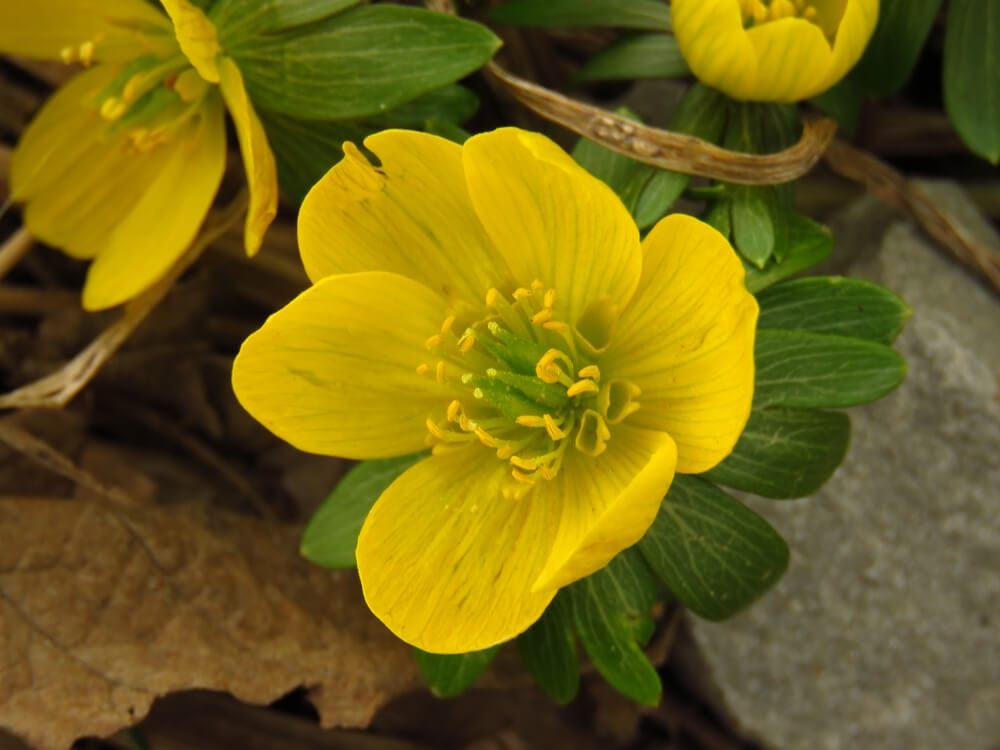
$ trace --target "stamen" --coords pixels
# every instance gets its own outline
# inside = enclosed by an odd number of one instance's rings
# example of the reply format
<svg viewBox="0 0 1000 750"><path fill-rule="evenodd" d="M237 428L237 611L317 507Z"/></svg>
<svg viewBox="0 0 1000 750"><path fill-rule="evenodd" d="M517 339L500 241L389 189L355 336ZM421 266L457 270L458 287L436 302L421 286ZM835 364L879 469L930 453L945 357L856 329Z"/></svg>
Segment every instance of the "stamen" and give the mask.
<svg viewBox="0 0 1000 750"><path fill-rule="evenodd" d="M597 365L591 364L580 369L576 375L580 378L589 378L599 383L600 378L600 371Z"/></svg>
<svg viewBox="0 0 1000 750"><path fill-rule="evenodd" d="M533 324L543 324L551 320L552 316L552 309L545 308L532 315L530 319Z"/></svg>
<svg viewBox="0 0 1000 750"><path fill-rule="evenodd" d="M428 432L434 437L441 441L447 440L448 434L432 419L428 417L425 422Z"/></svg>
<svg viewBox="0 0 1000 750"><path fill-rule="evenodd" d="M545 293L543 301L544 308L550 309L553 307L556 293L555 289L549 288Z"/></svg>
<svg viewBox="0 0 1000 750"><path fill-rule="evenodd" d="M510 457L509 461L514 466L527 471L535 471L538 467L538 462L533 459L524 459L516 455Z"/></svg>
<svg viewBox="0 0 1000 750"><path fill-rule="evenodd" d="M565 431L561 429L555 419L550 414L544 414L542 418L544 423L545 428L550 438L555 441L562 440L567 434Z"/></svg>
<svg viewBox="0 0 1000 750"><path fill-rule="evenodd" d="M441 335L445 335L449 333L456 319L455 315L448 315L443 322L440 331Z"/></svg>
<svg viewBox="0 0 1000 750"><path fill-rule="evenodd" d="M105 119L111 121L116 120L122 116L128 109L127 103L123 100L117 97L108 97L103 102L100 108L100 115Z"/></svg>
<svg viewBox="0 0 1000 750"><path fill-rule="evenodd" d="M440 384L444 385L446 381L445 376L445 363L443 360L439 360L436 365L435 374L436 381Z"/></svg>
<svg viewBox="0 0 1000 750"><path fill-rule="evenodd" d="M431 369L429 364L426 363L422 363L416 367L416 372L421 375L427 375Z"/></svg>
<svg viewBox="0 0 1000 750"><path fill-rule="evenodd" d="M434 334L427 339L424 344L426 349L432 350L440 346L443 340L442 336L439 334Z"/></svg>
<svg viewBox="0 0 1000 750"><path fill-rule="evenodd" d="M571 397L571 398L585 393L598 393L600 390L599 386L592 380L588 379L584 379L578 381L567 388L567 395Z"/></svg>
<svg viewBox="0 0 1000 750"><path fill-rule="evenodd" d="M543 416L527 415L521 415L515 419L515 422L520 425L533 428L541 428L546 426L545 421Z"/></svg>
<svg viewBox="0 0 1000 750"><path fill-rule="evenodd" d="M82 64L87 67L91 65L95 48L94 41L88 40L79 45L79 59Z"/></svg>
<svg viewBox="0 0 1000 750"><path fill-rule="evenodd" d="M451 401L447 409L447 419L453 423L458 421L459 416L462 412L462 403L456 399Z"/></svg>
<svg viewBox="0 0 1000 750"><path fill-rule="evenodd" d="M568 372L575 370L573 361L563 352L554 348L546 351L538 361L535 368L535 372L538 378L544 382L552 384L559 383L568 388L573 385L573 381L565 369L559 366L559 361L568 367Z"/></svg>
<svg viewBox="0 0 1000 750"><path fill-rule="evenodd" d="M534 478L521 472L517 469L515 467L512 471L512 475L514 479L520 482L527 484L534 484L535 482Z"/></svg>

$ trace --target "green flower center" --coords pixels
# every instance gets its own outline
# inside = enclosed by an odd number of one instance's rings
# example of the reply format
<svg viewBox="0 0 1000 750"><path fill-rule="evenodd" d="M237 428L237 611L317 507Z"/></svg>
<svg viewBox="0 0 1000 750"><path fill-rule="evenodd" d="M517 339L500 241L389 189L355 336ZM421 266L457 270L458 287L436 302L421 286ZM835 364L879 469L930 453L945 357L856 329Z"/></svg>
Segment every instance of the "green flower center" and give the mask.
<svg viewBox="0 0 1000 750"><path fill-rule="evenodd" d="M555 291L536 280L528 287L516 289L509 299L493 288L486 295L486 316L457 333L455 315L446 318L439 331L426 340L426 348L439 358L433 366L425 361L417 369L418 373L458 387L465 395L450 402L441 420L427 419L428 441L438 451L476 441L495 451L498 458L510 462L513 479L526 484L556 477L569 449L596 457L606 449L613 427L639 409L640 388L627 381L611 378L601 371L600 360L612 340L618 321L618 306L607 297L593 301L572 325L554 317Z"/></svg>

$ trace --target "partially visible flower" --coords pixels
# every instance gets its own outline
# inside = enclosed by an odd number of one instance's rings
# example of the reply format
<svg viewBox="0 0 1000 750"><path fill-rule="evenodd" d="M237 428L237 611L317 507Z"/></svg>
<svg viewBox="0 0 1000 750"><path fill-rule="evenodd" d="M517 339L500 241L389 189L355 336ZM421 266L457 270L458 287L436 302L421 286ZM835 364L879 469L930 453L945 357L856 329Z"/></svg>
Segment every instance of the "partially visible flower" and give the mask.
<svg viewBox="0 0 1000 750"><path fill-rule="evenodd" d="M674 32L683 55L693 73L704 83L738 100L792 102L815 96L837 83L860 58L875 28L879 10L879 0L672 0L671 9Z"/></svg>
<svg viewBox="0 0 1000 750"><path fill-rule="evenodd" d="M514 637L539 617L558 589L599 569L645 534L676 472L708 471L730 453L749 416L753 387L753 345L758 306L744 286L744 267L721 234L692 217L676 215L661 220L641 243L636 225L616 195L546 138L513 127L471 137L463 147L431 135L401 130L381 132L364 140L381 164L376 168L349 142L343 159L308 193L299 216L300 250L313 286L274 315L246 341L234 365L233 384L243 406L273 432L305 451L363 459L399 456L433 446L432 454L402 474L380 497L365 521L355 552L364 593L373 612L399 637L428 651L445 653L477 650Z"/></svg>
<svg viewBox="0 0 1000 750"><path fill-rule="evenodd" d="M153 285L176 263L195 236L210 207L221 182L226 160L225 109L231 114L240 144L251 195L245 230L246 252L255 253L277 209L277 186L274 160L261 124L247 96L239 68L220 48L213 23L188 0L162 0L166 15L142 0L20 0L0 3L0 51L85 65L86 69L54 94L25 130L13 154L10 179L12 200L25 203L24 221L31 234L77 258L93 259L82 296L87 309L102 309L126 301Z"/></svg>

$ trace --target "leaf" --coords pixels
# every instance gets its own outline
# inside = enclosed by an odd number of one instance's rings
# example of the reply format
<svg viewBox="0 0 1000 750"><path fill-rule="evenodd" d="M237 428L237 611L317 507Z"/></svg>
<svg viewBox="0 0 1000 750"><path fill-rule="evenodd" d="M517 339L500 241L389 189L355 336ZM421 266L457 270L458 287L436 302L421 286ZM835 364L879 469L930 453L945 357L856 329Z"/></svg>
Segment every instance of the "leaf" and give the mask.
<svg viewBox="0 0 1000 750"><path fill-rule="evenodd" d="M755 408L774 405L804 408L838 408L858 405L875 400L887 394L901 383L906 373L906 365L902 357L891 348L863 339L801 331L759 329L756 336L755 351L756 378L754 398Z"/></svg>
<svg viewBox="0 0 1000 750"><path fill-rule="evenodd" d="M296 547L297 528L277 522L255 520L194 503L124 508L92 502L35 498L0 500L0 569L3 585L0 601L0 685L0 723L41 750L62 750L82 735L106 736L141 719L155 699L170 692L196 688L230 692L244 702L266 704L300 686L310 686L312 699L325 725L365 726L383 703L420 683L410 652L367 612L355 574L325 572L299 557Z"/></svg>
<svg viewBox="0 0 1000 750"><path fill-rule="evenodd" d="M605 26L656 31L667 31L671 29L669 6L659 0L544 0L511 0L491 10L490 19L499 24L549 27L570 26Z"/></svg>
<svg viewBox="0 0 1000 750"><path fill-rule="evenodd" d="M728 188L731 232L734 245L744 257L758 268L763 268L774 252L776 244L776 220L778 216L777 199L771 186L748 186L738 185Z"/></svg>
<svg viewBox="0 0 1000 750"><path fill-rule="evenodd" d="M655 705L660 699L661 684L657 673L641 649L652 633L652 621L649 613L658 596L656 583L642 556L633 548L619 554L604 568L565 589L579 636L585 650L596 668L607 681L626 697L646 705Z"/></svg>
<svg viewBox="0 0 1000 750"><path fill-rule="evenodd" d="M322 20L359 4L363 0L254 0L253 4L242 0L217 0L208 15L218 30L223 49L251 44L254 37Z"/></svg>
<svg viewBox="0 0 1000 750"><path fill-rule="evenodd" d="M579 667L572 609L565 594L558 594L540 618L524 633L517 638L517 647L524 665L548 696L563 704L568 703L576 696L579 686Z"/></svg>
<svg viewBox="0 0 1000 750"><path fill-rule="evenodd" d="M682 194L690 178L686 175L675 172L657 169L643 187L637 198L633 211L634 218L639 229L644 230L655 224L677 200Z"/></svg>
<svg viewBox="0 0 1000 750"><path fill-rule="evenodd" d="M652 526L637 546L653 570L668 586L677 599L699 616L712 620L720 620L730 617L762 594L781 577L788 564L788 547L779 534L763 519L711 483L698 477L677 475Z"/></svg>
<svg viewBox="0 0 1000 750"><path fill-rule="evenodd" d="M856 130L860 118L864 95L859 84L852 76L848 76L822 93L810 99L810 103L826 114L834 118L849 134L853 135Z"/></svg>
<svg viewBox="0 0 1000 750"><path fill-rule="evenodd" d="M458 696L465 692L485 670L492 661L501 646L497 645L488 649L460 654L434 654L414 648L413 652L422 676L434 695L440 698L449 698Z"/></svg>
<svg viewBox="0 0 1000 750"><path fill-rule="evenodd" d="M829 478L842 461L847 451L850 432L850 420L844 413L772 407L754 410L732 453L720 464L705 475L709 480L740 490L775 499L788 499L806 496L818 490Z"/></svg>
<svg viewBox="0 0 1000 750"><path fill-rule="evenodd" d="M810 331L862 338L884 344L891 344L900 333L912 312L898 296L878 285L861 279L828 276L804 278L775 285L757 294L760 310L758 327Z"/></svg>
<svg viewBox="0 0 1000 750"><path fill-rule="evenodd" d="M829 257L833 249L832 235L827 228L797 213L787 214L788 244L783 256L780 260L773 258L761 269L751 267L747 268L746 285L751 292L756 293L775 283L814 266ZM724 211L727 218L729 211Z"/></svg>
<svg viewBox="0 0 1000 750"><path fill-rule="evenodd" d="M239 63L250 95L256 106L303 119L332 120L355 118L382 113L431 90L454 81L477 69L490 58L501 42L487 29L468 20L414 8L394 5L361 6L313 24L251 39L227 50Z"/></svg>
<svg viewBox="0 0 1000 750"><path fill-rule="evenodd" d="M945 36L943 74L945 104L949 117L963 139L972 151L996 165L1000 156L1000 5L994 0L951 0Z"/></svg>
<svg viewBox="0 0 1000 750"><path fill-rule="evenodd" d="M327 568L356 568L355 553L357 539L364 521L375 502L385 489L403 472L426 455L422 453L407 456L361 462L348 472L311 518L302 536L300 552L306 559Z"/></svg>
<svg viewBox="0 0 1000 750"><path fill-rule="evenodd" d="M897 93L909 78L942 4L942 0L881 0L877 25L861 59L850 75L850 79L864 88L867 92L883 97Z"/></svg>
<svg viewBox="0 0 1000 750"><path fill-rule="evenodd" d="M688 75L690 71L680 51L675 36L663 33L639 33L620 38L589 60L578 72L577 79L583 81L622 80L657 78L669 78Z"/></svg>

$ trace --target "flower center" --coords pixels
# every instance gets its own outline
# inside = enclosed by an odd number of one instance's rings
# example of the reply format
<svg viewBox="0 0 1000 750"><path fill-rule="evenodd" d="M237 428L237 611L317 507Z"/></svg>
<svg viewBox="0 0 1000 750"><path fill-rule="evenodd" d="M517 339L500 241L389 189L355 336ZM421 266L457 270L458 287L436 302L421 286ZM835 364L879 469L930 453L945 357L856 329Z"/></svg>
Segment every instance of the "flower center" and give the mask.
<svg viewBox="0 0 1000 750"><path fill-rule="evenodd" d="M844 12L846 0L739 0L745 27L751 27L786 18L801 18L811 22L822 29L825 35L830 39L834 37Z"/></svg>
<svg viewBox="0 0 1000 750"><path fill-rule="evenodd" d="M557 319L554 309L557 292L536 279L530 286L516 289L509 299L494 288L486 294L486 316L458 332L455 315L446 317L439 331L426 340L426 348L438 358L435 364L421 363L416 372L453 386L464 395L450 402L442 419L427 419L428 441L436 452L476 441L495 451L498 458L510 462L512 478L529 485L540 479L550 480L558 474L569 449L591 456L601 455L611 437L611 428L639 409L640 389L628 381L618 380L601 371L600 358L610 343L618 322L618 307L607 297L593 301L573 324Z"/></svg>

